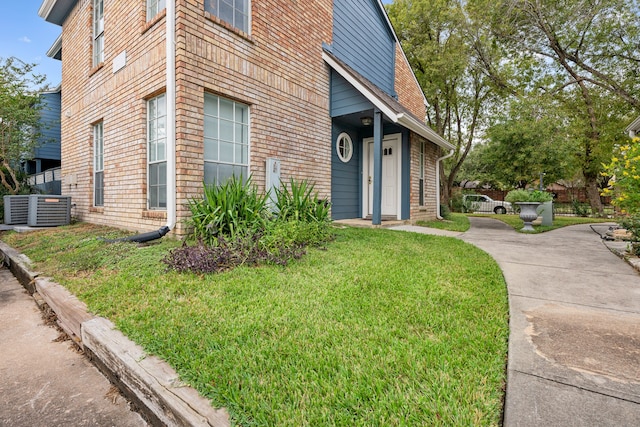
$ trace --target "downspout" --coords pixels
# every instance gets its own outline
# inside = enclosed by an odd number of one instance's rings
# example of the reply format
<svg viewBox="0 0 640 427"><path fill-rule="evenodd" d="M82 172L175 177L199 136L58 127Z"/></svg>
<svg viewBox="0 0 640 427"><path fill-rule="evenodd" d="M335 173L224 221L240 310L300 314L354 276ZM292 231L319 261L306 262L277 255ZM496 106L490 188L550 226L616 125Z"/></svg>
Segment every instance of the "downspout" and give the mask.
<svg viewBox="0 0 640 427"><path fill-rule="evenodd" d="M166 17L166 82L167 116L167 142L166 146L167 166L167 221L165 226L168 232L173 229L176 223L176 213L177 209L176 202L176 61L175 38L176 5L174 0L167 0L166 5L167 10Z"/></svg>
<svg viewBox="0 0 640 427"><path fill-rule="evenodd" d="M440 214L440 174L439 176L440 168L440 162L454 155L454 150L451 150L448 154L437 159L436 164L436 209L437 207L436 218L442 221L442 217Z"/></svg>
<svg viewBox="0 0 640 427"><path fill-rule="evenodd" d="M167 133L166 150L167 172L167 219L166 224L157 230L113 240L103 239L109 243L120 242L133 242L142 243L159 239L163 237L173 229L176 223L176 146L175 142L176 134L176 113L175 109L176 89L175 48L175 0L168 0L166 4L166 89L167 115Z"/></svg>

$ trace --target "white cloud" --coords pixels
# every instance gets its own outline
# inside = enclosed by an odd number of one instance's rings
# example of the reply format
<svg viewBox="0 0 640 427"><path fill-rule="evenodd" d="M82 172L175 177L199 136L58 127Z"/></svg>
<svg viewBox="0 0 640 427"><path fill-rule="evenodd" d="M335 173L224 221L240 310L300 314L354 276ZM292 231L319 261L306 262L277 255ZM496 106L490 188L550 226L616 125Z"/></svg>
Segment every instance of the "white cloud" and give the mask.
<svg viewBox="0 0 640 427"><path fill-rule="evenodd" d="M31 39L30 39L26 36L24 36L18 39L18 40L25 43L31 43Z"/></svg>

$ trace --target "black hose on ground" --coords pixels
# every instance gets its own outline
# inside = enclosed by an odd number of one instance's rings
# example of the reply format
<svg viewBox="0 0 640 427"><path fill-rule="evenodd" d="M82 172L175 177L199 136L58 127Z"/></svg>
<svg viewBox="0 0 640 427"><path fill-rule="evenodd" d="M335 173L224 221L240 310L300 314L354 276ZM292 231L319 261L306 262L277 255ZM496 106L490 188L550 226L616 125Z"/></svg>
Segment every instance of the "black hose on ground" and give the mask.
<svg viewBox="0 0 640 427"><path fill-rule="evenodd" d="M159 229L154 231L135 235L116 239L100 239L108 243L129 242L143 243L159 239L166 235L170 231L170 227L164 226Z"/></svg>

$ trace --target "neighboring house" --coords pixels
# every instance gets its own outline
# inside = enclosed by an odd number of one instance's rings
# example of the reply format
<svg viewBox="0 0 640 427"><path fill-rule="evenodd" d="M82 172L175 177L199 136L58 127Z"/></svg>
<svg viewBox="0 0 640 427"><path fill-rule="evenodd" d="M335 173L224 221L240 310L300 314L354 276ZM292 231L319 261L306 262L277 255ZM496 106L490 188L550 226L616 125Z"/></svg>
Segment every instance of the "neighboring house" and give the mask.
<svg viewBox="0 0 640 427"><path fill-rule="evenodd" d="M333 219L370 218L375 225L385 218L412 220L434 218L438 213L437 160L453 147L424 124L425 99L402 51L380 0L194 0L103 1L44 0L38 15L62 27L61 39L48 54L62 58L63 73L62 122L63 194L72 196L76 215L85 221L147 231L165 225L182 234L188 199L202 195L202 183L218 183L232 175L249 175L262 191L290 178L313 180L320 195L331 200Z"/></svg>
<svg viewBox="0 0 640 427"><path fill-rule="evenodd" d="M631 138L633 138L640 135L640 117L638 117L625 129Z"/></svg>
<svg viewBox="0 0 640 427"><path fill-rule="evenodd" d="M30 184L41 192L49 194L60 194L61 190L59 177L60 173L59 169L61 165L61 128L60 124L61 114L61 87L60 84L57 88L40 94L42 104L40 121L42 125L38 146L34 150L32 154L32 158L24 162L23 167L25 172L30 175Z"/></svg>

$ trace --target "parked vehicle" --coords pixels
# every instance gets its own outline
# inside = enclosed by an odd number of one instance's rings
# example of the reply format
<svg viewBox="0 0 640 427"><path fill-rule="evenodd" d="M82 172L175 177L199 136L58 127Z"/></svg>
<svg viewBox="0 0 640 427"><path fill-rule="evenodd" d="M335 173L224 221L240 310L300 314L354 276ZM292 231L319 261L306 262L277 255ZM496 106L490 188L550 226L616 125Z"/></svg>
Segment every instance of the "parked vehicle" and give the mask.
<svg viewBox="0 0 640 427"><path fill-rule="evenodd" d="M500 214L512 213L514 211L511 203L503 201L496 201L485 195L473 194L463 195L463 206L467 212L480 212Z"/></svg>

